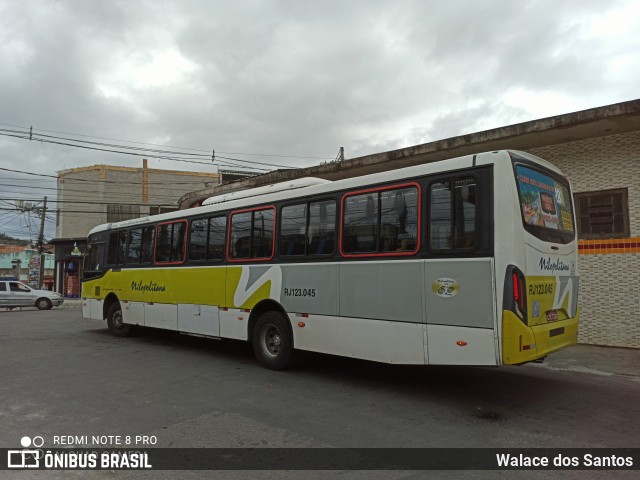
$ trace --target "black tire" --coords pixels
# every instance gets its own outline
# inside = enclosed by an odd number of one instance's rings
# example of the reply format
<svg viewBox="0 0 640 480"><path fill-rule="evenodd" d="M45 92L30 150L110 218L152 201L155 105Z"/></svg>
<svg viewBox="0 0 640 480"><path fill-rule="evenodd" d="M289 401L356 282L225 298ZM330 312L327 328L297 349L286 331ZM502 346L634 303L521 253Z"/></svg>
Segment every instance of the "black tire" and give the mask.
<svg viewBox="0 0 640 480"><path fill-rule="evenodd" d="M36 300L35 305L39 310L47 310L52 308L52 303L48 298L44 297L43 297Z"/></svg>
<svg viewBox="0 0 640 480"><path fill-rule="evenodd" d="M115 302L109 307L107 315L107 321L109 332L113 335L119 337L123 337L127 336L131 334L133 330L131 325L125 324L123 323L123 319L122 310L119 302Z"/></svg>
<svg viewBox="0 0 640 480"><path fill-rule="evenodd" d="M269 369L276 370L282 370L294 364L296 356L296 352L293 347L293 340L289 322L280 312L271 311L263 314L259 317L253 329L253 333L252 337L254 353L260 364Z"/></svg>

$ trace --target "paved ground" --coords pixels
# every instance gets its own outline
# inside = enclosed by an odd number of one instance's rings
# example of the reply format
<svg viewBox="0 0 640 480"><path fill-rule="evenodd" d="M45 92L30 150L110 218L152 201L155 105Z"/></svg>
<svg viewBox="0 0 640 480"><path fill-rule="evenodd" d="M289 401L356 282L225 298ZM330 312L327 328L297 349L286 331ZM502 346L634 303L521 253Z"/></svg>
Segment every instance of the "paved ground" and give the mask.
<svg viewBox="0 0 640 480"><path fill-rule="evenodd" d="M155 435L161 447L409 447L640 447L640 351L578 346L554 354L543 364L495 368L393 366L313 354L304 365L286 372L274 372L258 367L247 344L195 338L151 330L123 340L109 336L103 322L83 320L77 307L42 312L35 310L0 312L0 447L15 447L22 435L41 435L50 447L55 435ZM423 478L477 478L514 477L514 472L422 472L312 472L303 478ZM516 478L634 478L627 472L518 472ZM301 473L225 472L215 477L230 478L302 478ZM138 478L138 473L90 472L93 478ZM41 472L38 478L68 478L72 472ZM211 478L207 472L182 472L184 478ZM149 472L148 478L176 478L168 472ZM33 478L33 471L27 477L15 472L11 478ZM83 479L89 471L76 476Z"/></svg>

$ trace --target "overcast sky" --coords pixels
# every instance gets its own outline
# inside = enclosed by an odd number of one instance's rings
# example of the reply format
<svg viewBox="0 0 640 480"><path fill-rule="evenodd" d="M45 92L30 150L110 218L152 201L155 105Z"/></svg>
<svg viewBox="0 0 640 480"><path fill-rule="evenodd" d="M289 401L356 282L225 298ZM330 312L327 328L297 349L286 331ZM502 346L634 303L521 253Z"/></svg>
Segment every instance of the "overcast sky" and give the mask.
<svg viewBox="0 0 640 480"><path fill-rule="evenodd" d="M17 130L32 127L36 133L103 142L95 137L172 146L209 152L215 148L217 155L289 166L310 166L335 157L342 145L349 158L540 118L639 98L640 64L640 1L584 0L519 1L498 0L346 1L79 1L0 0L0 129ZM141 157L106 153L0 136L0 168L52 174L59 170L98 163L141 167ZM33 198L56 192L7 186L13 184L46 186L25 176L0 170L0 198ZM214 166L149 159L150 167L215 172ZM27 238L21 219L11 219L12 212L0 211L0 231ZM48 238L53 236L52 222L48 222ZM279 156L240 155L248 153Z"/></svg>

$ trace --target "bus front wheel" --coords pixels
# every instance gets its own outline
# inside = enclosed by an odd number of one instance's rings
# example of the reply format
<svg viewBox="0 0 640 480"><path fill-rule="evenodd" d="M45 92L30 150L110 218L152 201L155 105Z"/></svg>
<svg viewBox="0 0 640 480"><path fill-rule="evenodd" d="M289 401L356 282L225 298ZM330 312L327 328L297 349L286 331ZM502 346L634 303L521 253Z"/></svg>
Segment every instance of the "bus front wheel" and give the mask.
<svg viewBox="0 0 640 480"><path fill-rule="evenodd" d="M109 332L113 335L119 337L124 337L129 335L132 330L132 326L124 323L123 320L123 316L121 307L119 303L115 301L109 308L107 316L107 321Z"/></svg>
<svg viewBox="0 0 640 480"><path fill-rule="evenodd" d="M287 319L279 312L272 311L262 314L258 319L253 330L253 343L254 353L257 359L264 367L275 370L282 370L292 365L295 360L295 353L292 336Z"/></svg>

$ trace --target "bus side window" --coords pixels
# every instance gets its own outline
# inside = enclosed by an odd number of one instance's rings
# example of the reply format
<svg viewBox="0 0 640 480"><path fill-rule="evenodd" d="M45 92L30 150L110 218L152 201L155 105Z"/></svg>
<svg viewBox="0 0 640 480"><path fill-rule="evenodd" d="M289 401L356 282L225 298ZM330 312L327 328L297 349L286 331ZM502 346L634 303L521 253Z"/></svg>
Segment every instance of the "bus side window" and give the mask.
<svg viewBox="0 0 640 480"><path fill-rule="evenodd" d="M378 209L377 194L357 194L346 197L345 204L343 250L346 253L362 253L375 252L377 249L377 229Z"/></svg>
<svg viewBox="0 0 640 480"><path fill-rule="evenodd" d="M381 212L381 240L379 248L379 252L410 252L415 250L417 246L418 220L418 190L415 186L410 188L397 189L380 192Z"/></svg>
<svg viewBox="0 0 640 480"><path fill-rule="evenodd" d="M196 220L192 220L190 226L190 236L189 259L193 261L200 261L206 259L206 249L208 233L208 219L198 219Z"/></svg>
<svg viewBox="0 0 640 480"><path fill-rule="evenodd" d="M186 221L182 220L180 221L158 225L158 235L155 259L157 263L180 263L184 261L184 254L186 227Z"/></svg>
<svg viewBox="0 0 640 480"><path fill-rule="evenodd" d="M112 232L109 237L109 245L107 261L109 265L119 265L124 264L126 258L127 236L127 230L122 230L118 232Z"/></svg>
<svg viewBox="0 0 640 480"><path fill-rule="evenodd" d="M118 236L117 232L112 232L109 236L109 240L107 258L107 262L109 265L113 265L117 264L118 242Z"/></svg>
<svg viewBox="0 0 640 480"><path fill-rule="evenodd" d="M151 263L153 260L154 243L155 233L155 226L143 227L142 238L141 254L140 263Z"/></svg>
<svg viewBox="0 0 640 480"><path fill-rule="evenodd" d="M85 259L85 264L84 271L100 271L101 266L103 262L103 258L105 249L105 243L99 243L97 244L90 244L87 252L87 256Z"/></svg>
<svg viewBox="0 0 640 480"><path fill-rule="evenodd" d="M273 258L274 250L275 207L267 207L249 211L241 211L231 215L230 230L229 259L248 259L267 260Z"/></svg>
<svg viewBox="0 0 640 480"><path fill-rule="evenodd" d="M334 253L335 247L335 243L336 202L332 200L310 203L310 210L307 243L307 254L312 255L330 255Z"/></svg>
<svg viewBox="0 0 640 480"><path fill-rule="evenodd" d="M455 213L454 232L454 248L473 248L476 243L476 186L476 178L464 178L454 181L454 209Z"/></svg>
<svg viewBox="0 0 640 480"><path fill-rule="evenodd" d="M130 264L136 264L140 262L141 251L142 245L142 236L143 228L136 228L129 231L129 239L128 244L127 263Z"/></svg>
<svg viewBox="0 0 640 480"><path fill-rule="evenodd" d="M253 222L252 241L252 245L251 258L271 258L273 255L273 244L274 240L273 236L275 223L275 210L272 208L269 209L257 210L253 212L254 218Z"/></svg>
<svg viewBox="0 0 640 480"><path fill-rule="evenodd" d="M373 192L347 194L344 203L344 210L342 242L342 253L351 254L412 255L418 252L419 226L418 217L420 192L417 184L382 188Z"/></svg>
<svg viewBox="0 0 640 480"><path fill-rule="evenodd" d="M477 180L473 177L465 177L451 180L434 182L429 187L429 249L436 251L472 250L478 243L476 233L476 211L478 206L476 200Z"/></svg>
<svg viewBox="0 0 640 480"><path fill-rule="evenodd" d="M281 256L322 255L330 255L334 253L335 243L336 200L325 200L283 207L281 211L279 252Z"/></svg>
<svg viewBox="0 0 640 480"><path fill-rule="evenodd" d="M283 207L281 211L280 228L280 235L279 252L281 256L305 255L305 246L307 215L307 204L301 204Z"/></svg>
<svg viewBox="0 0 640 480"><path fill-rule="evenodd" d="M430 194L429 196L430 216L429 221L430 230L429 245L432 250L438 250L449 249L452 247L451 242L451 223L452 218L451 205L451 191L449 182L433 183L429 189Z"/></svg>
<svg viewBox="0 0 640 480"><path fill-rule="evenodd" d="M233 259L237 259L250 258L250 241L252 218L252 212L243 212L241 213L233 214L231 218L230 247L229 257Z"/></svg>
<svg viewBox="0 0 640 480"><path fill-rule="evenodd" d="M222 260L224 255L224 249L226 238L226 216L215 217L192 220L190 226L190 234L189 257L190 261Z"/></svg>
<svg viewBox="0 0 640 480"><path fill-rule="evenodd" d="M217 216L209 219L209 233L207 247L207 260L222 260L224 257L224 251L226 243L226 234L227 220L226 216Z"/></svg>

